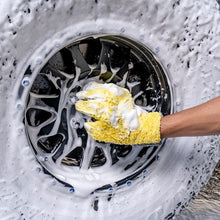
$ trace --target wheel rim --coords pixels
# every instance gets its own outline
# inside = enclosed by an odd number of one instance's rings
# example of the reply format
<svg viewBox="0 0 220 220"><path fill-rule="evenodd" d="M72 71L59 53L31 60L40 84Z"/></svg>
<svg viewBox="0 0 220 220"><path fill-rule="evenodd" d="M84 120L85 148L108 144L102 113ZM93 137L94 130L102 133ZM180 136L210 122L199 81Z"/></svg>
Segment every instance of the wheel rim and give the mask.
<svg viewBox="0 0 220 220"><path fill-rule="evenodd" d="M77 190L83 190L88 189L87 192L112 190L114 187L121 188L127 185L128 187L134 181L145 174L149 166L158 158L157 154L164 145L165 141L157 145L123 146L112 144L96 142L88 136L83 126L84 122L91 119L90 118L76 111L74 107L76 99L76 93L81 90L84 85L90 81L94 81L102 83L113 83L126 88L130 91L136 104L148 111L158 111L165 115L172 113L173 109L173 98L168 75L156 57L149 49L137 42L122 36L90 36L74 42L72 44L65 47L50 58L44 66L40 68L39 72L33 83L28 95L25 114L25 124L27 137L31 147L37 159L48 172L59 180L73 187ZM28 82L23 79L23 86ZM87 182L86 187L81 183Z"/></svg>

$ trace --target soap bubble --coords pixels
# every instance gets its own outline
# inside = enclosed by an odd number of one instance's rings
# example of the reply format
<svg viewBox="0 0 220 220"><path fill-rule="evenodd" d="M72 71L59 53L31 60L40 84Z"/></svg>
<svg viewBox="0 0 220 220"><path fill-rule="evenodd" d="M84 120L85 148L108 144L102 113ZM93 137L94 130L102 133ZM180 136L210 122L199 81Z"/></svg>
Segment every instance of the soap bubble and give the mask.
<svg viewBox="0 0 220 220"><path fill-rule="evenodd" d="M28 77L24 77L23 82L22 80L22 84L25 88L26 87L30 85L30 81Z"/></svg>

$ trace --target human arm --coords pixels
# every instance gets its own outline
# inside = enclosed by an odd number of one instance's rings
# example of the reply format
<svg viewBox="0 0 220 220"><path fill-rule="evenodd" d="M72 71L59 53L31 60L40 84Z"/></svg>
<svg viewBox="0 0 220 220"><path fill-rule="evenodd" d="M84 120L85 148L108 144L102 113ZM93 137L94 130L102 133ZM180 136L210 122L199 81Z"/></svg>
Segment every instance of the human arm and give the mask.
<svg viewBox="0 0 220 220"><path fill-rule="evenodd" d="M195 107L181 111L177 113L163 117L162 116L161 123L161 138L179 137L184 136L203 136L220 134L220 97L211 100L205 103Z"/></svg>
<svg viewBox="0 0 220 220"><path fill-rule="evenodd" d="M220 134L220 97L199 106L170 115L161 118L161 114L158 112L149 113L134 104L134 102L129 91L114 84L101 84L92 82L84 87L84 90L78 93L78 98L80 99L75 106L77 110L97 120L95 121L87 121L84 125L87 131L95 140L120 144L126 144L130 145L135 144L143 144L156 143L160 142L162 138L185 136L198 136L205 135Z"/></svg>

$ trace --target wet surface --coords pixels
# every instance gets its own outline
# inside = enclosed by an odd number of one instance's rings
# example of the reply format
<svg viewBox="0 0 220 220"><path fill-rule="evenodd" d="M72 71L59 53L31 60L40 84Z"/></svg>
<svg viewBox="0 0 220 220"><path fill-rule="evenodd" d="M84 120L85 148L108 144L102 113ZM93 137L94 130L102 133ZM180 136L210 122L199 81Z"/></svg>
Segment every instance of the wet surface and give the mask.
<svg viewBox="0 0 220 220"><path fill-rule="evenodd" d="M214 220L219 220L220 218L220 161L219 161L216 167L210 180L209 181L206 186L204 186L198 195L189 207L181 212L181 213L176 219L180 220L185 219L196 219L201 220L199 219Z"/></svg>
<svg viewBox="0 0 220 220"><path fill-rule="evenodd" d="M1 219L44 219L48 220L57 219L102 219L106 217L110 219L161 219L173 211L180 203L186 206L190 197L190 192L199 191L201 185L210 175L215 163L212 158L219 154L219 145L211 146L207 137L203 146L196 140L186 139L176 140L160 157L153 173L147 172L142 187L135 187L134 182L121 195L113 191L107 193L114 195L107 198L111 201L99 199L97 205L95 192L88 200L76 197L77 188L67 188L43 173L25 140L24 135L20 132L24 124L20 121L25 101L22 95L29 89L40 63L43 65L46 57L50 58L56 50L81 36L85 36L89 33L114 33L132 37L151 47L172 75L174 89L176 93L175 105L177 106L177 111L202 103L220 94L219 63L219 27L220 19L216 1L164 1L148 1L142 0L125 2L121 1L99 1L96 5L92 0L86 4L79 4L75 1L55 1L42 1L40 5L36 1L12 0L2 1L0 9L1 31L1 60L2 76L0 76L1 108L0 107L2 139L0 139L1 149L0 210ZM206 199L202 196L197 198L190 207L183 212L180 216L186 215L185 219L220 219L218 215L220 206L216 206L218 199ZM23 71L29 80L24 79L22 89L17 92L17 85ZM10 95L18 93L19 101ZM192 178L198 170L198 178ZM40 141L48 147L44 139ZM57 82L57 86L61 87L61 82ZM192 154L194 158L189 162L187 158L192 158ZM187 163L189 171L184 169ZM45 87L41 87L39 92L43 91ZM43 132L49 132L49 127ZM188 190L188 180L191 183ZM29 65L35 67L30 70ZM143 99L137 99L138 103ZM27 14L28 8L31 13ZM198 148L201 152L197 153ZM77 157L77 153L73 159Z"/></svg>
<svg viewBox="0 0 220 220"><path fill-rule="evenodd" d="M102 37L94 36L90 36L77 41L63 48L52 56L45 65L41 68L32 85L28 96L25 117L25 125L29 140L33 149L36 153L36 157L46 170L51 174L63 182L63 178L69 179L66 183L76 187L75 175L79 173L81 169L99 176L101 175L94 170L92 172L89 168L103 168L102 174L109 172L106 170L111 169L118 172L120 176L116 178L111 174L115 179L97 186L92 191L109 188L109 184L116 184L120 186L130 180L136 178L145 169L156 160L156 156L165 142L158 145L144 145L137 148L131 146L110 144L98 142L90 139L83 125L85 121L94 120L87 117L76 111L75 107L75 103L77 99L76 94L89 82L93 81L101 83L114 83L129 90L134 100L135 104L139 106L143 109L152 112L156 111L164 115L171 114L173 110L173 102L172 91L169 85L167 74L151 50L143 47L143 45L124 37L118 36L107 35ZM21 87L30 86L29 78L25 75ZM125 174L121 179L121 173ZM64 172L68 172L66 177Z"/></svg>

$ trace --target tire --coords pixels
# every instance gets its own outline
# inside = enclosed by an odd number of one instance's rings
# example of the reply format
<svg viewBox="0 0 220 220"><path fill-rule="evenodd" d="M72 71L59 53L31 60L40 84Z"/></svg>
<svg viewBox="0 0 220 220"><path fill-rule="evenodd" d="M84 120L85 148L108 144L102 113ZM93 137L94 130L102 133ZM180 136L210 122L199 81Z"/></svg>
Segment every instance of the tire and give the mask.
<svg viewBox="0 0 220 220"><path fill-rule="evenodd" d="M220 156L219 147L220 140L218 136L168 139L159 153L159 159L150 165L145 175L122 189L115 188L111 193L96 193L89 195L75 195L74 189L66 187L42 169L31 150L23 120L29 90L39 71L56 52L75 41L89 35L101 34L110 35L114 34L128 37L144 44L153 51L164 66L169 75L174 98L173 107L178 111L194 106L220 95L220 77L219 73L220 49L218 36L220 19L217 2L213 1L191 2L185 0L179 1L127 1L125 5L124 1L91 1L86 3L82 1L25 1L19 0L1 3L0 12L1 31L0 84L1 97L0 102L1 127L0 150L1 169L0 174L0 213L1 219L137 219L168 219L178 214L182 208L186 207L210 177Z"/></svg>

